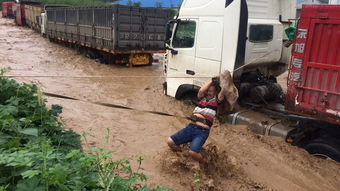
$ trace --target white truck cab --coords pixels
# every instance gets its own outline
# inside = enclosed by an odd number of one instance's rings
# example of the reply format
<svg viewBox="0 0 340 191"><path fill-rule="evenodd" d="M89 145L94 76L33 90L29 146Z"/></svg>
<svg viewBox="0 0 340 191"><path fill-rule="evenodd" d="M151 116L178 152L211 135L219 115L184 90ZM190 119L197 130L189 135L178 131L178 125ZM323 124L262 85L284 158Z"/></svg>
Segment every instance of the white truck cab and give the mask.
<svg viewBox="0 0 340 191"><path fill-rule="evenodd" d="M234 73L234 79L241 76L242 72L252 70L256 68L261 68L265 71L270 68L279 69L272 66L280 63L284 67L288 60L289 50L283 46L284 38L284 24L288 22L288 18L295 18L295 0L290 0L184 0L181 7L177 18L168 23L168 31L166 45L168 50L164 62L164 69L166 77L166 81L164 85L165 94L179 99L185 94L191 91L195 91L214 75L226 70L232 71L246 64L246 66Z"/></svg>

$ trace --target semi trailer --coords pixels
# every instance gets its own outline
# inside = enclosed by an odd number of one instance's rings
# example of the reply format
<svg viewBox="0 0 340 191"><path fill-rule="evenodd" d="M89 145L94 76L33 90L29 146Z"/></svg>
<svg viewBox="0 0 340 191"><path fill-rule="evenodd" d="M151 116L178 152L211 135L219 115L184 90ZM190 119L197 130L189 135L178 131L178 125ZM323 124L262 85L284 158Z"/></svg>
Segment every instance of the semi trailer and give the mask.
<svg viewBox="0 0 340 191"><path fill-rule="evenodd" d="M27 25L26 24L25 17L25 8L24 4L18 3L19 4L15 4L16 8L15 21L16 25L21 26Z"/></svg>
<svg viewBox="0 0 340 191"><path fill-rule="evenodd" d="M26 4L24 5L25 11L25 22L27 25L29 27L36 31L40 32L41 30L41 24L40 18L41 20L41 14L43 11L43 5L37 4Z"/></svg>
<svg viewBox="0 0 340 191"><path fill-rule="evenodd" d="M288 41L282 37L285 24L289 24L289 10L292 5L289 1L229 0L207 0L203 1L185 0L181 7L177 18L168 22L166 43L167 51L164 67L165 76L164 89L164 94L180 99L185 95L197 92L201 85L213 76L226 70L231 71L233 75L233 80L239 91L239 99L242 109L229 115L230 122L234 124L247 124L254 132L282 137L288 142L305 148L311 154L331 158L340 162L340 79L339 68L340 62L339 51L340 37L339 32L340 6L303 6L301 17L297 22L297 27L294 41ZM277 82L277 76L285 70L288 66L287 93L283 92L282 88ZM284 44L290 45L292 56L281 50ZM284 54L288 55L285 64L280 63ZM261 40L258 42L252 42L253 38ZM249 60L254 57L253 61Z"/></svg>
<svg viewBox="0 0 340 191"><path fill-rule="evenodd" d="M165 40L165 26L170 17L170 10L161 8L144 8L129 6L114 4L116 5L96 6L78 6L78 7L63 5L42 5L35 2L22 1L16 5L17 11L15 21L18 26L25 25L35 30L51 41L62 42L74 46L82 53L101 62L121 64L127 64L131 66L144 65L151 65L153 62L153 53L165 53L164 38Z"/></svg>
<svg viewBox="0 0 340 191"><path fill-rule="evenodd" d="M170 16L169 10L158 8L144 8L121 5L111 5L109 6L72 7L46 7L44 15L42 14L43 27L42 31L46 31L46 36L51 40L56 40L68 42L78 46L90 48L101 52L108 57L109 62L117 63L121 63L133 65L150 65L153 61L152 55L155 53L165 53L164 43L165 37L165 26Z"/></svg>
<svg viewBox="0 0 340 191"><path fill-rule="evenodd" d="M5 18L12 18L14 17L14 13L13 12L12 7L14 3L14 2L7 1L9 2L4 1L3 3L2 1L2 17Z"/></svg>

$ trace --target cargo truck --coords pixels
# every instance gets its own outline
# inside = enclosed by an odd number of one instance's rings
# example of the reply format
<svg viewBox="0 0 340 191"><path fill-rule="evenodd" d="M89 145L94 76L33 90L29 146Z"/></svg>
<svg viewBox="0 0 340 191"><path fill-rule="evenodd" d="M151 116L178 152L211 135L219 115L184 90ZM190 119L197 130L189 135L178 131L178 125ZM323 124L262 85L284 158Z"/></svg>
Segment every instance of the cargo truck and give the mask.
<svg viewBox="0 0 340 191"><path fill-rule="evenodd" d="M12 18L14 17L14 13L13 12L12 7L14 3L15 2L4 2L6 1L2 2L2 17L5 18Z"/></svg>
<svg viewBox="0 0 340 191"><path fill-rule="evenodd" d="M43 7L40 3L28 1L21 1L17 3L12 6L17 8L14 9L16 10L15 15L15 23L19 26L27 26L31 28L36 31L40 32L41 28L40 23L40 17L42 10L43 12Z"/></svg>
<svg viewBox="0 0 340 191"><path fill-rule="evenodd" d="M228 116L232 124L249 124L256 132L268 135L280 136L290 143L303 147L312 154L329 158L340 161L340 79L339 68L340 60L339 51L340 37L339 32L340 6L304 6L298 24L294 42L287 42L292 46L292 56L289 56L289 73L287 81L288 87L287 93L285 95L276 78L283 70L276 68L281 67L277 51L282 48L276 44L283 44L283 35L284 14L291 5L289 1L229 0L208 0L202 1L184 0L177 18L168 23L166 45L168 50L164 64L166 79L164 86L164 93L172 97L181 98L185 95L197 92L201 85L215 75L225 70L233 72L233 80L239 91L239 101L243 109ZM253 39L257 39L261 42L254 42L253 47L249 49L250 44ZM246 60L251 57L255 57L260 56L252 61Z"/></svg>
<svg viewBox="0 0 340 191"><path fill-rule="evenodd" d="M109 60L110 63L120 63L134 65L151 65L153 59L152 55L155 53L165 53L164 41L165 39L165 26L170 16L169 10L158 8L144 8L121 5L111 5L109 6L73 7L47 7L41 19L43 27L42 31L46 31L46 36L51 40L55 40L67 42L82 47L86 47L98 51Z"/></svg>
<svg viewBox="0 0 340 191"><path fill-rule="evenodd" d="M43 5L37 4L26 4L24 5L25 11L24 10L25 16L25 22L27 25L29 27L36 31L40 32L41 30L41 24L40 18L41 20L41 14L43 11Z"/></svg>
<svg viewBox="0 0 340 191"><path fill-rule="evenodd" d="M16 6L15 22L17 24L15 25L22 26L26 25L25 18L25 8L24 4L18 3L14 5Z"/></svg>
<svg viewBox="0 0 340 191"><path fill-rule="evenodd" d="M13 18L16 18L16 4L14 2L12 5Z"/></svg>

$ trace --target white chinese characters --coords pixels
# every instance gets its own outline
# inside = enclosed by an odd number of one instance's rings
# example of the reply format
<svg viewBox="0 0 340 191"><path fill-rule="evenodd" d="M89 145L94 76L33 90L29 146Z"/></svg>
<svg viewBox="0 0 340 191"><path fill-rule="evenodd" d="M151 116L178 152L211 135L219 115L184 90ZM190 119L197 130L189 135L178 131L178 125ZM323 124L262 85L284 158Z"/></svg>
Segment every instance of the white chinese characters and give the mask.
<svg viewBox="0 0 340 191"><path fill-rule="evenodd" d="M307 34L308 30L306 29L298 29L298 31L297 38L300 39L306 39L307 38Z"/></svg>

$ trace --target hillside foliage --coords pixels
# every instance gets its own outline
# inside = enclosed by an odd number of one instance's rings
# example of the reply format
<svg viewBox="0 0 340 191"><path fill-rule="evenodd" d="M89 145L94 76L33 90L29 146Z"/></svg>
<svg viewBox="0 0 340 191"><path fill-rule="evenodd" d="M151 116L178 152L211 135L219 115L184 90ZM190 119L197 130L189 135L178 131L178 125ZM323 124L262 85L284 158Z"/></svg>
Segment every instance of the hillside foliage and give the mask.
<svg viewBox="0 0 340 191"><path fill-rule="evenodd" d="M80 138L81 136L71 130L63 130L63 123L58 116L62 113L62 106L56 105L46 106L47 100L44 98L42 90L35 84L20 84L3 76L4 70L0 70L0 191L72 191L76 190L83 191L99 191L103 190L110 191L146 191L153 190L158 191L167 189L160 186L154 189L149 189L146 185L146 176L139 171L143 160L143 157L136 158L138 169L133 169L130 164L131 160L124 159L116 161L112 160L112 153L99 148L94 148L84 151L81 146Z"/></svg>

